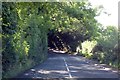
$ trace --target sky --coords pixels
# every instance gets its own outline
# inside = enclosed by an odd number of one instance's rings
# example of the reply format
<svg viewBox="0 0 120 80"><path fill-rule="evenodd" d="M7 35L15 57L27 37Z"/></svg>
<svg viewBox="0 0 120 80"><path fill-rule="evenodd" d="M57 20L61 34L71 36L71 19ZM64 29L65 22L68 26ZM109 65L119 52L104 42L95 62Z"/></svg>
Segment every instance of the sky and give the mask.
<svg viewBox="0 0 120 80"><path fill-rule="evenodd" d="M107 26L112 25L117 27L118 25L118 3L120 0L89 0L93 7L95 7L99 5L103 5L104 9L104 11L105 11L110 14L112 14L108 16L108 15L103 13L98 17L95 18L99 21L97 22L101 22L99 23L103 24L103 26Z"/></svg>

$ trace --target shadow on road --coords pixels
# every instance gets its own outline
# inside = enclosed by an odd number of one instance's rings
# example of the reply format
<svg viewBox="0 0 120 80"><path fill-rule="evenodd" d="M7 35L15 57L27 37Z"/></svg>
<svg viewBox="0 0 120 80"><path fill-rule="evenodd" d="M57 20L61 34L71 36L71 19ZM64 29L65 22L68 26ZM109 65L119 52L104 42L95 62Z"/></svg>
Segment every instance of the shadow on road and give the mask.
<svg viewBox="0 0 120 80"><path fill-rule="evenodd" d="M115 80L117 80L118 77L117 72L118 71L114 71L110 68L104 67L103 65L94 63L94 62L83 57L79 56L66 54L64 51L60 51L50 50L48 56L49 56L47 60L43 63L33 68L32 68L29 70L18 76L18 78L37 78L48 79L52 78L52 79L59 78L63 79L61 78L70 78L70 74L73 79L76 78L82 78L79 80L87 80L87 78L96 78L98 80L97 78L101 78L103 80L102 78L111 78L107 80L114 80L115 77ZM83 78L85 79L82 79Z"/></svg>

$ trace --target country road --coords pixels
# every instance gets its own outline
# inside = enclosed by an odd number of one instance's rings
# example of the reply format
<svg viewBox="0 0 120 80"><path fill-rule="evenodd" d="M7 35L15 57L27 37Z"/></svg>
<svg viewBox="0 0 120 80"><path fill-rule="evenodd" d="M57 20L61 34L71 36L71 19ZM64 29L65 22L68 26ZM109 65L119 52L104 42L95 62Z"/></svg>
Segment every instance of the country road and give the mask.
<svg viewBox="0 0 120 80"><path fill-rule="evenodd" d="M103 66L105 65L100 64L96 64L96 63L90 60L86 59L83 57L74 55L62 54L57 54L54 53L50 54L48 59L43 63L25 72L17 78L118 78L117 71L113 70L109 69L111 68L105 67Z"/></svg>

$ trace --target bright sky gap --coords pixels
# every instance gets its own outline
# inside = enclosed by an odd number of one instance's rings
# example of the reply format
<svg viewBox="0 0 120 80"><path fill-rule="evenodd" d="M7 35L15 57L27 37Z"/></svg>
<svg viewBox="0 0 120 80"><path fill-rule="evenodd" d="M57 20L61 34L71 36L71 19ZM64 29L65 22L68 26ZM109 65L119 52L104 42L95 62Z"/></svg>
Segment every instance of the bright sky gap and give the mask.
<svg viewBox="0 0 120 80"><path fill-rule="evenodd" d="M120 0L89 0L93 7L95 7L99 5L103 5L104 9L104 11L105 11L111 15L107 16L109 15L103 13L98 17L95 18L99 21L97 22L100 22L102 24L104 25L102 26L107 26L112 25L117 27L118 25L118 3Z"/></svg>

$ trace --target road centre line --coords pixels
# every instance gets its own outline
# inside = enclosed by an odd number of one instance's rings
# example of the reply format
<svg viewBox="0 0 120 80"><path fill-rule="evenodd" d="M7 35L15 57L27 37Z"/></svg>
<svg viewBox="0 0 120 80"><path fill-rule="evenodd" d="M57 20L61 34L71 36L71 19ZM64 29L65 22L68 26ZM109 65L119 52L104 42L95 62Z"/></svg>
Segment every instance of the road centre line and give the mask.
<svg viewBox="0 0 120 80"><path fill-rule="evenodd" d="M64 57L63 58L64 62L67 70L70 78L72 78L72 76L69 69L66 61Z"/></svg>

